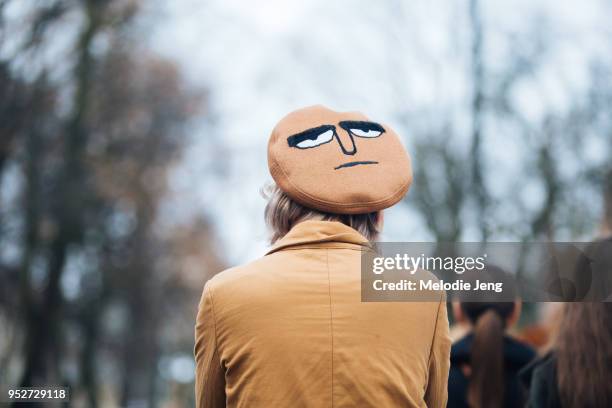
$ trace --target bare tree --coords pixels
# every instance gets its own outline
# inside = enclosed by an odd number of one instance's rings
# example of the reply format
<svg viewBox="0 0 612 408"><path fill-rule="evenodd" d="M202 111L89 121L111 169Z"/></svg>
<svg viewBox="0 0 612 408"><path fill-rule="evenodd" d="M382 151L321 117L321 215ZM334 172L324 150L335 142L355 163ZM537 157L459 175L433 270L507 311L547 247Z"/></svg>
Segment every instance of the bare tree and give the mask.
<svg viewBox="0 0 612 408"><path fill-rule="evenodd" d="M612 235L612 170L607 172L607 174L604 180L604 213L602 219L601 228L600 228L602 235L607 236Z"/></svg>
<svg viewBox="0 0 612 408"><path fill-rule="evenodd" d="M89 91L91 87L92 60L91 47L94 38L101 26L105 3L93 0L83 3L86 20L76 46L77 60L75 71L75 89L72 106L72 112L65 126L64 163L57 181L57 202L53 212L57 231L50 245L50 255L48 261L48 282L41 303L33 309L28 317L27 330L26 361L21 386L30 386L37 383L46 377L46 372L50 369L57 373L57 359L59 343L57 325L60 320L62 301L59 284L66 261L68 248L72 244L79 242L83 227L83 216L84 194L87 190L84 160L83 154L87 141L87 134L85 116L89 106ZM52 366L47 365L51 360Z"/></svg>
<svg viewBox="0 0 612 408"><path fill-rule="evenodd" d="M471 34L471 82L472 86L471 119L472 123L470 156L471 168L471 193L473 194L479 220L480 232L482 241L486 242L489 236L488 207L489 198L485 184L486 162L482 152L483 136L483 124L485 96L485 65L483 53L484 32L479 0L469 0L469 11Z"/></svg>

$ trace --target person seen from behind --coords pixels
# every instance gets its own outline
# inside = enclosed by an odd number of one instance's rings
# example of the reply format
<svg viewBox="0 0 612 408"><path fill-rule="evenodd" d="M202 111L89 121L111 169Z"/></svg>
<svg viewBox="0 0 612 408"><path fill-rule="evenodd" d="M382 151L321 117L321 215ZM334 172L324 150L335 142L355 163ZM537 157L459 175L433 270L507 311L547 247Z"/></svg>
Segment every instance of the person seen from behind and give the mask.
<svg viewBox="0 0 612 408"><path fill-rule="evenodd" d="M478 408L503 407L509 408L523 407L526 400L526 392L517 373L535 358L536 353L531 347L510 336L506 332L519 320L521 309L521 300L509 301L472 301L456 301L452 303L454 319L460 323L466 323L469 327L468 334L452 345L448 392L448 408ZM510 281L506 278L504 293L505 300L516 299L516 292ZM486 268L495 276L506 276L505 272L493 265Z"/></svg>
<svg viewBox="0 0 612 408"><path fill-rule="evenodd" d="M272 246L265 256L250 263L221 272L205 284L195 327L196 408L223 407L273 408L294 407L431 407L446 407L450 344L444 291L437 292L438 301L393 303L361 301L361 257L363 251L370 251L383 225L382 210L396 204L406 193L412 180L410 161L397 136L390 127L374 122L358 112L335 112L320 105L291 112L278 123L272 133L268 148L269 170L276 184L270 188L265 216L272 233Z"/></svg>
<svg viewBox="0 0 612 408"><path fill-rule="evenodd" d="M529 407L539 408L556 407L567 408L590 407L612 407L612 237L591 243L586 250L586 256L580 258L576 268L574 282L578 283L586 277L592 282L589 289L590 295L579 301L567 302L562 305L561 320L550 352L526 367L521 374L522 379L529 387Z"/></svg>

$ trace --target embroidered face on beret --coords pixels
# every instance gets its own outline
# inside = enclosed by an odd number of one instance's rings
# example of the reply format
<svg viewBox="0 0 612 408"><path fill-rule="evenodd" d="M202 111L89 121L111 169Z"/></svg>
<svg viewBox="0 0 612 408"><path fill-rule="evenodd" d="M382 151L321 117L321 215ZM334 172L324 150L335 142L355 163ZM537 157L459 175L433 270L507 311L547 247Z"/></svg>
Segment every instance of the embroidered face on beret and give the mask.
<svg viewBox="0 0 612 408"><path fill-rule="evenodd" d="M390 127L376 122L357 112L336 112L325 107L317 105L292 112L283 118L273 130L268 147L268 163L271 174L278 186L294 200L308 207L332 213L351 214L373 212L389 207L398 202L407 192L412 180L410 160L397 135Z"/></svg>

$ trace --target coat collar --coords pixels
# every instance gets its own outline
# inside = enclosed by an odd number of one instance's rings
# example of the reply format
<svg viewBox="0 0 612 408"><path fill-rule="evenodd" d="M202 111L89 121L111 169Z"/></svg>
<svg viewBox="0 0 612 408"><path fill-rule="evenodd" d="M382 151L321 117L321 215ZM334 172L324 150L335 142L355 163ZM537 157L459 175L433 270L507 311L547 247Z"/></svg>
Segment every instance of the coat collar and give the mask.
<svg viewBox="0 0 612 408"><path fill-rule="evenodd" d="M282 238L275 243L266 254L267 255L283 249L310 244L337 243L346 244L350 247L355 245L369 247L370 245L367 239L354 229L342 223L333 221L307 220L297 224Z"/></svg>

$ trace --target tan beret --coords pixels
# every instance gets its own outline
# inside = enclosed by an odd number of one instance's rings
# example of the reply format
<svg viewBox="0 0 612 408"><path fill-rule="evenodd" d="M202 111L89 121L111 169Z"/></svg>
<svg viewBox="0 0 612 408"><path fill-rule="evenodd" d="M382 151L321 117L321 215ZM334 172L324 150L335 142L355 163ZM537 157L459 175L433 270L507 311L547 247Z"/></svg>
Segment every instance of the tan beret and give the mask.
<svg viewBox="0 0 612 408"><path fill-rule="evenodd" d="M409 157L396 134L390 127L370 121L365 115L357 112L336 112L320 105L316 105L294 111L283 118L272 131L268 147L268 163L270 172L277 185L290 197L304 206L327 212L342 214L352 214L374 212L394 205L406 194L412 181L412 171Z"/></svg>

